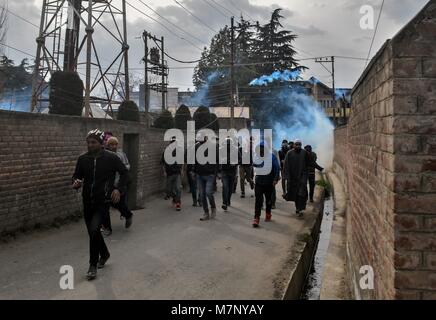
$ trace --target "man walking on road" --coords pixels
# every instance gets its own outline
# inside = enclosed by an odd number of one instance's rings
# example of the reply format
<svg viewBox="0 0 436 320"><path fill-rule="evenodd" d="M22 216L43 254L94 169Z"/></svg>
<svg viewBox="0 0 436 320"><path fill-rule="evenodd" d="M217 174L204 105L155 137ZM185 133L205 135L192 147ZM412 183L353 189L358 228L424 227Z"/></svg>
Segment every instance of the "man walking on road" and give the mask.
<svg viewBox="0 0 436 320"><path fill-rule="evenodd" d="M80 156L77 162L75 171L73 175L73 188L78 190L83 186L82 192L84 211L84 216L90 240L90 266L87 275L87 280L92 280L96 278L97 274L97 268L103 268L110 256L109 252L102 235L100 231L100 227L111 203L119 203L121 195L121 191L126 188L128 170L117 155L111 152L106 151L103 147L104 133L97 129L89 132L86 139L88 148L88 152ZM117 172L119 175L119 183L117 187L114 186L115 176Z"/></svg>
<svg viewBox="0 0 436 320"><path fill-rule="evenodd" d="M223 154L223 159L221 159L221 176L223 188L222 187L223 199L223 203L222 208L226 213L230 205L231 207L231 198L233 191L234 184L237 174L237 170L239 158L239 149L235 146L233 141L231 138L227 138L222 147L226 149L226 152L220 150L220 155ZM232 154L237 155L233 164L232 162Z"/></svg>
<svg viewBox="0 0 436 320"><path fill-rule="evenodd" d="M198 150L199 148L207 143L207 137L199 137L200 142L196 144L196 155L195 172L197 176L197 187L199 188L200 192L201 203L203 207L204 213L200 220L202 221L206 221L210 219L214 219L216 216L216 205L214 195L214 185L215 181L218 171L218 158L218 150L216 150L217 153L211 164L208 160L203 164L199 163L198 158L199 157ZM208 154L210 148L213 148L217 149L217 146L211 142L209 147L209 149L205 150L204 157L208 157ZM209 212L209 204L210 206L210 215Z"/></svg>
<svg viewBox="0 0 436 320"><path fill-rule="evenodd" d="M286 200L295 202L297 216L302 218L303 214L302 211L306 209L307 197L307 187L308 171L309 157L306 151L302 147L302 142L298 139L294 141L294 148L287 153L284 166L284 177L287 181L287 193L285 198Z"/></svg>
<svg viewBox="0 0 436 320"><path fill-rule="evenodd" d="M281 149L279 151L279 157L281 172L282 177L283 177L283 173L284 163L286 155L289 150L289 145L287 140L283 140ZM283 178L281 182L282 186L282 192L283 190L282 196L284 197L286 193L286 180L284 179Z"/></svg>
<svg viewBox="0 0 436 320"><path fill-rule="evenodd" d="M133 217L133 213L129 210L128 205L127 196L127 192L128 186L121 194L120 201L117 203L111 203L111 206L118 210L121 214L121 218L125 218L125 228L129 228L132 224ZM130 164L126 155L122 150L118 150L119 141L116 137L112 136L107 141L107 150L111 151L117 155L126 167L129 172L130 169ZM111 221L109 212L103 224L108 232L112 233ZM117 172L115 179L114 186L117 187L119 183L119 175ZM129 183L129 179L127 179L127 186Z"/></svg>
<svg viewBox="0 0 436 320"><path fill-rule="evenodd" d="M263 204L264 198L265 197L266 212L266 216L265 221L270 222L272 218L272 198L273 190L278 182L280 178L280 166L277 158L265 143L262 141L256 149L256 157L265 157L270 156L272 159L272 167L269 173L267 175L258 173L258 169L263 167L264 164L253 164L255 173L255 214L252 226L255 228L259 227L260 221L261 212Z"/></svg>
<svg viewBox="0 0 436 320"><path fill-rule="evenodd" d="M174 205L177 211L181 211L181 191L182 193L181 185L183 168L183 164L180 164L176 162L170 164L165 157L165 151L162 155L163 172L166 177L166 199L172 198L173 205ZM174 136L169 144L177 144L177 140ZM172 154L175 158L177 150L175 148Z"/></svg>
<svg viewBox="0 0 436 320"><path fill-rule="evenodd" d="M241 198L245 198L245 181L248 181L252 190L254 189L253 174L253 158L252 153L253 143L253 139L254 138L250 137L250 142L246 149L244 151L243 145L241 142L239 148L242 159L249 159L248 163L241 163L239 167L240 184L241 192Z"/></svg>
<svg viewBox="0 0 436 320"><path fill-rule="evenodd" d="M315 202L314 201L313 198L314 196L315 182L315 169L316 169L322 172L324 169L317 164L317 155L316 153L312 151L312 146L308 145L304 148L308 154L309 159L308 170L309 193L309 198L311 203Z"/></svg>

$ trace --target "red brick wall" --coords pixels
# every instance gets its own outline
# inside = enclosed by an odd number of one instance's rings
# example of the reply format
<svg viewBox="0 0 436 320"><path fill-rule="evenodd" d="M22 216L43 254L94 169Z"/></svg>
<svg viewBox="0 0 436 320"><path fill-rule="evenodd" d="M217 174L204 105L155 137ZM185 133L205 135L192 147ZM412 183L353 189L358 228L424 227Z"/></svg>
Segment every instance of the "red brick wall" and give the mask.
<svg viewBox="0 0 436 320"><path fill-rule="evenodd" d="M147 197L156 192L162 190L162 181L160 165L160 157L164 146L163 137L163 131L155 129L147 129L143 124L100 119L84 119L84 118L0 111L0 232L11 231L23 228L31 228L37 225L47 225L55 220L81 214L81 202L80 195L71 189L71 179L77 158L82 153L86 151L86 145L84 139L88 131L95 128L110 131L120 138L121 148L124 134L139 134L140 140L139 150L138 171L137 205L143 206Z"/></svg>
<svg viewBox="0 0 436 320"><path fill-rule="evenodd" d="M335 170L346 177L349 194L349 208L347 212L347 243L349 250L349 261L355 275L359 278L359 268L364 265L373 266L375 275L375 290L360 290L360 295L364 298L391 299L436 299L436 222L436 45L434 40L436 36L436 1L432 0L419 15L406 26L393 40L386 43L364 73L353 90L352 114L347 128L337 129L335 133Z"/></svg>

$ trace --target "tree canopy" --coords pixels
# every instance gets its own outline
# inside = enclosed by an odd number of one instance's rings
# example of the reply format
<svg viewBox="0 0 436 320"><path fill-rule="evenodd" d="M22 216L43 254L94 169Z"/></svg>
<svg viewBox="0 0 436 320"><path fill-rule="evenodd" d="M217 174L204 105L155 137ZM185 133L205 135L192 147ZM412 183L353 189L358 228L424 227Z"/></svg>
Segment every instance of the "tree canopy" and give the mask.
<svg viewBox="0 0 436 320"><path fill-rule="evenodd" d="M268 22L264 24L254 24L241 16L239 21L235 27L235 81L240 104L244 103L254 106L267 88L252 87L248 85L252 80L263 75L269 75L276 71L295 70L303 70L307 68L300 65L295 57L297 53L293 44L297 37L292 31L284 29L282 22L284 18L281 14L282 9L276 9L272 13ZM230 93L231 80L230 75L231 51L231 27L225 26L212 39L209 47L204 48L199 62L194 71L193 82L198 91L205 91L204 103L210 106L227 105L231 102Z"/></svg>

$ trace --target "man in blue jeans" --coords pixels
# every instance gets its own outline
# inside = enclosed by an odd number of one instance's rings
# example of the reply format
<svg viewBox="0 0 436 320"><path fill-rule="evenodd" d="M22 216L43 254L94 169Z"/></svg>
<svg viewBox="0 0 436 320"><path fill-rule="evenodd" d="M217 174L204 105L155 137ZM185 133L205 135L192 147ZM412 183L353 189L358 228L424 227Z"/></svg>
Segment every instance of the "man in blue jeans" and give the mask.
<svg viewBox="0 0 436 320"><path fill-rule="evenodd" d="M240 159L239 150L231 138L227 138L222 147L222 149L226 148L226 154L220 151L223 157L220 162L221 168L221 176L223 188L223 203L222 208L226 213L230 205L231 207L231 198L233 191L237 174L238 163ZM235 159L232 159L232 154L236 155Z"/></svg>
<svg viewBox="0 0 436 320"><path fill-rule="evenodd" d="M199 164L197 154L196 161L194 169L197 176L197 186L200 191L200 197L204 212L204 213L200 220L202 221L206 221L210 219L214 219L216 216L216 205L214 197L214 185L217 173L218 173L218 150L213 163L207 162L204 164ZM208 142L207 141L207 137L205 137L196 144L196 155L198 148ZM208 156L208 150L205 150L204 156ZM211 147L217 148L215 144L211 143ZM210 204L210 214L209 211L209 206Z"/></svg>

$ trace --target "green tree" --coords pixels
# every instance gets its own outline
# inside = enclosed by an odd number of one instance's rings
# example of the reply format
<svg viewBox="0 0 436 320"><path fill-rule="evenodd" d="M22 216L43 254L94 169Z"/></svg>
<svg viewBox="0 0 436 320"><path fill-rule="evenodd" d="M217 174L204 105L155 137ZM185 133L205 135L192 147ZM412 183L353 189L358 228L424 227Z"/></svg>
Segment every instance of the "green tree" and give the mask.
<svg viewBox="0 0 436 320"><path fill-rule="evenodd" d="M266 24L259 26L253 49L257 60L260 62L265 62L265 64L260 64L257 69L258 74L270 74L275 71L291 70L300 66L295 58L296 52L293 43L298 37L290 31L284 30L281 21L284 18L281 14L282 9L279 8L273 11L270 21Z"/></svg>

